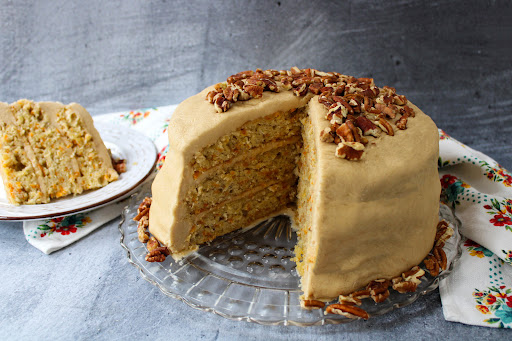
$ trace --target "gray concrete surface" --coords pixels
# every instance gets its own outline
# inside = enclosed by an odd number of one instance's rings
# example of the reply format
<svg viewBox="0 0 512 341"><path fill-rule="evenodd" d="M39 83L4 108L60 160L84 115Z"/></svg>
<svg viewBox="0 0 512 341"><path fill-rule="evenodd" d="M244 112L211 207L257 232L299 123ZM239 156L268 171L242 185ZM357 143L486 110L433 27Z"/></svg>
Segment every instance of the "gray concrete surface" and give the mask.
<svg viewBox="0 0 512 341"><path fill-rule="evenodd" d="M0 100L10 102L23 98L81 103L93 114L177 103L208 85L223 80L232 73L257 67L282 69L297 66L375 78L377 84L394 86L433 118L440 128L468 145L493 157L512 171L512 116L510 112L512 103L512 4L507 1L290 1L97 1L20 1L0 0ZM366 322L355 322L347 325L304 328L259 326L251 323L230 321L215 315L194 310L183 303L165 296L156 288L142 279L128 261L120 246L116 220L70 247L48 256L28 245L22 234L21 223L0 223L0 339L33 340L134 339L224 340L430 339L504 339L512 336L508 331L451 323L444 320L438 291L431 293L410 306Z"/></svg>

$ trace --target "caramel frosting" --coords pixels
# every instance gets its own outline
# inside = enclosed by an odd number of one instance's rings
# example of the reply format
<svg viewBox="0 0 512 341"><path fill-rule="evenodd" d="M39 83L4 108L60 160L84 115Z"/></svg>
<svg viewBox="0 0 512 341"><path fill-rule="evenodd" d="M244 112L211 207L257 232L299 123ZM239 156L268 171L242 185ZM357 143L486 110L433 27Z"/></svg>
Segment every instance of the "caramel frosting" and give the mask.
<svg viewBox="0 0 512 341"><path fill-rule="evenodd" d="M331 130L331 122L325 119L329 109L317 100L320 95L309 92L298 96L291 91L263 92L261 97L235 103L227 110L221 113L204 98L217 88L213 86L182 102L173 114L168 130L170 148L165 161L152 186L153 203L151 207L149 229L156 238L170 249L174 258L178 259L197 248L188 244L191 226L187 219L185 205L181 204L187 191L194 182L193 173L190 163L195 153L214 143L221 137L237 129L246 122L281 111L285 111L305 106L313 127L314 145L317 155L314 172L313 207L311 214L312 227L308 241L302 285L305 299L329 300L340 294L347 294L378 278L391 278L420 263L432 247L437 226L440 186L437 169L438 147L438 131L433 121L409 101L408 106L413 112L414 118L410 119L405 130L398 129L392 124L393 136L383 133L378 139L368 135L364 154L357 162L336 157L337 144L321 142L320 137L326 129Z"/></svg>

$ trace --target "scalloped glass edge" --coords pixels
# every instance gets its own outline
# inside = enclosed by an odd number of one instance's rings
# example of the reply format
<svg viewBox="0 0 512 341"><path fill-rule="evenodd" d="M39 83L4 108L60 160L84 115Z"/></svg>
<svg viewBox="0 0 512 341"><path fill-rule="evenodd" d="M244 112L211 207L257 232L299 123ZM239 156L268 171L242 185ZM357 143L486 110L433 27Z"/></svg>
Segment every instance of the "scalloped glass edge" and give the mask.
<svg viewBox="0 0 512 341"><path fill-rule="evenodd" d="M174 275L188 266L196 268L194 264L189 262L190 256L176 264L169 256L164 263L149 263L144 260L146 249L145 245L137 241L140 246L132 248L127 239L127 228L130 223L137 224L130 217L130 213L135 212L141 200L150 194L149 184L147 183L139 188L137 192L131 195L129 202L123 209L120 222L118 226L121 235L120 243L127 255L129 263L139 270L141 277L158 288L165 295L179 300L196 309L215 314L234 321L244 321L267 325L316 326L320 325L349 323L358 320L339 315L324 315L321 309L311 310L299 309L299 315L295 317L289 316L290 308L297 308L290 305L290 296L298 297L302 293L300 289L279 289L248 285L210 272L197 282L183 288L178 284L186 282ZM286 291L285 311L280 318L266 318L252 309L255 305L254 296L248 313L243 314L229 311L218 304L224 296L226 289L213 304L206 304L197 297L191 296L192 291L202 280L209 276L229 282L228 287L232 284L254 288L255 292L274 291ZM427 270L417 291L406 294L400 294L393 290L389 290L392 294L386 301L378 304L369 299L363 300L363 309L367 310L371 318L385 314L393 310L407 306L415 302L418 298L431 292L439 287L439 281L448 276L461 255L462 250L460 243L461 237L459 233L461 223L451 208L441 203L440 208L440 216L447 221L454 231L453 235L447 242L444 248L447 255L449 267L436 277L431 277ZM238 299L227 297L228 304L236 306ZM179 268L173 272L170 271L170 262ZM270 305L275 308L279 305ZM421 267L425 270L422 263ZM163 278L159 277L163 274Z"/></svg>

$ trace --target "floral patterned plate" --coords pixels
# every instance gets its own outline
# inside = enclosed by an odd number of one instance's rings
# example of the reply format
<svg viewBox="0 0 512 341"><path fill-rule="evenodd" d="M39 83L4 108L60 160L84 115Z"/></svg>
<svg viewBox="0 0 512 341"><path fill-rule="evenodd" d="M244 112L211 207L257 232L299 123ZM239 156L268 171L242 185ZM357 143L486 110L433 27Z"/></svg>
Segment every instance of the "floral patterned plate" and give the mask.
<svg viewBox="0 0 512 341"><path fill-rule="evenodd" d="M107 147L111 150L113 157L126 160L127 171L121 174L119 179L100 189L87 191L77 196L70 196L55 200L47 204L29 205L16 206L9 203L6 197L3 184L0 180L0 220L30 220L51 217L56 217L93 209L121 199L127 195L147 178L155 167L157 156L156 147L150 139L141 133L119 125L98 124L96 127Z"/></svg>
<svg viewBox="0 0 512 341"><path fill-rule="evenodd" d="M324 315L323 309L307 310L301 309L299 298L302 293L299 287L299 278L295 269L295 263L291 260L296 239L295 233L291 230L288 218L280 216L264 222L249 230L240 230L216 239L209 245L202 246L199 251L176 263L170 256L163 263L149 263L145 261L147 250L145 245L138 241L137 223L131 219L137 214L137 207L144 197L150 195L149 186L144 185L131 198L129 204L125 207L119 227L121 234L121 244L126 251L130 263L140 270L141 277L156 286L166 295L180 300L197 309L214 313L229 319L269 325L298 325L303 326L347 323L355 320L339 315ZM435 278L428 273L422 278L416 292L403 294L390 289L390 296L384 302L377 304L370 299L365 299L361 307L369 313L371 318L410 304L417 300L420 296L430 292L437 288L440 280L450 273L461 252L459 229L460 223L449 207L441 204L440 217L448 221L455 233L447 242L444 248L448 262L448 268Z"/></svg>

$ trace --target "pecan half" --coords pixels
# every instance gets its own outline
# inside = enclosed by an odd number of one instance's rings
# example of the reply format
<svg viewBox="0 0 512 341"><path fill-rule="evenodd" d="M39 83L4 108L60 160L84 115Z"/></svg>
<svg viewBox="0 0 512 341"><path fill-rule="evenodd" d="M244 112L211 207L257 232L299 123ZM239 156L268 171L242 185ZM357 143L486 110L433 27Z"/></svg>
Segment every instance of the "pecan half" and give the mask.
<svg viewBox="0 0 512 341"><path fill-rule="evenodd" d="M312 83L309 87L309 91L317 95L321 93L320 89L323 87L323 83L322 83L316 82L318 83Z"/></svg>
<svg viewBox="0 0 512 341"><path fill-rule="evenodd" d="M402 107L404 108L399 109L402 114L406 114L411 117L415 117L415 113L413 109L406 105Z"/></svg>
<svg viewBox="0 0 512 341"><path fill-rule="evenodd" d="M392 136L394 136L394 131L392 127L386 119L382 118L378 119L380 120L373 122L378 126L385 132L389 135Z"/></svg>
<svg viewBox="0 0 512 341"><path fill-rule="evenodd" d="M249 94L252 98L258 98L262 97L263 91L263 87L259 85L246 84L245 86L244 84L243 90Z"/></svg>
<svg viewBox="0 0 512 341"><path fill-rule="evenodd" d="M157 239L153 236L151 236L148 241L146 245L147 248L149 252L150 252L160 247L160 244Z"/></svg>
<svg viewBox="0 0 512 341"><path fill-rule="evenodd" d="M325 305L325 303L321 301L315 300L301 300L301 304L302 308L307 309L322 309Z"/></svg>
<svg viewBox="0 0 512 341"><path fill-rule="evenodd" d="M390 285L390 281L385 279L378 279L380 280L375 280L370 282L367 286L367 288L370 292L370 295L373 300L377 303L383 302L384 301L389 297L390 293L388 289L389 285Z"/></svg>
<svg viewBox="0 0 512 341"><path fill-rule="evenodd" d="M227 83L230 84L234 83L237 81L251 77L254 73L254 71L250 70L246 71L243 71L236 74L228 77L227 79Z"/></svg>
<svg viewBox="0 0 512 341"><path fill-rule="evenodd" d="M370 318L369 317L368 313L364 310L356 306L344 304L333 304L328 306L325 310L325 314L334 314L341 315L345 316L349 318L361 318L366 320Z"/></svg>
<svg viewBox="0 0 512 341"><path fill-rule="evenodd" d="M308 91L308 87L306 83L302 83L304 84L298 85L299 86L293 88L293 93L297 96L304 96Z"/></svg>
<svg viewBox="0 0 512 341"><path fill-rule="evenodd" d="M353 142L354 144L353 145L349 145L350 142L346 142L342 141L341 143L338 143L338 147L336 148L335 155L340 158L344 158L348 160L360 160L362 156L364 147L363 143ZM353 148L356 147L357 149Z"/></svg>
<svg viewBox="0 0 512 341"><path fill-rule="evenodd" d="M151 251L146 255L145 260L148 262L163 262L169 254L169 250L165 247L159 247Z"/></svg>
<svg viewBox="0 0 512 341"><path fill-rule="evenodd" d="M334 138L331 134L331 130L330 128L326 128L320 132L320 139L323 143L324 142L330 143L334 141Z"/></svg>
<svg viewBox="0 0 512 341"><path fill-rule="evenodd" d="M395 124L400 130L405 130L407 127L408 116L407 114L403 114L400 118L400 119L397 120Z"/></svg>
<svg viewBox="0 0 512 341"><path fill-rule="evenodd" d="M224 97L223 93L218 93L214 98L214 107L218 113L221 113L227 111L230 107L230 102Z"/></svg>
<svg viewBox="0 0 512 341"><path fill-rule="evenodd" d="M380 131L376 125L372 123L369 119L364 116L358 116L355 120L355 125L360 128L365 136L371 135L372 136L377 137L380 135Z"/></svg>
<svg viewBox="0 0 512 341"><path fill-rule="evenodd" d="M442 270L446 270L447 266L447 258L445 253L442 247L436 246L433 250L433 254L437 261L439 265L439 266Z"/></svg>
<svg viewBox="0 0 512 341"><path fill-rule="evenodd" d="M336 134L341 137L344 142L356 142L356 140L354 136L351 128L349 124L350 121L346 120L348 121L344 123L339 126L336 131Z"/></svg>
<svg viewBox="0 0 512 341"><path fill-rule="evenodd" d="M415 292L417 288L418 285L416 283L402 280L403 281L401 281L394 283L393 282L392 288L400 293Z"/></svg>
<svg viewBox="0 0 512 341"><path fill-rule="evenodd" d="M235 87L233 86L229 86L224 89L223 94L226 99L227 100L231 102L236 102L238 99L239 94L240 96L240 91Z"/></svg>
<svg viewBox="0 0 512 341"><path fill-rule="evenodd" d="M421 283L420 278L424 276L425 272L418 266L414 266L414 267L410 269L410 270L403 273L402 274L403 279L406 281L412 282L417 284Z"/></svg>
<svg viewBox="0 0 512 341"><path fill-rule="evenodd" d="M453 230L448 224L446 221L443 220L439 222L437 229L436 236L435 238L436 242L435 246L442 247L445 245L446 240L448 240L453 234Z"/></svg>
<svg viewBox="0 0 512 341"><path fill-rule="evenodd" d="M149 226L149 221L148 216L143 216L139 221L137 229L138 236L138 240L143 243L147 243L149 239L149 235L147 231L147 227Z"/></svg>
<svg viewBox="0 0 512 341"><path fill-rule="evenodd" d="M121 174L126 172L126 160L124 159L116 159L112 158L112 164L117 173Z"/></svg>
<svg viewBox="0 0 512 341"><path fill-rule="evenodd" d="M213 91L208 92L206 96L206 100L210 103L212 104L214 103L214 99L217 94L219 94L219 92L215 90L211 90Z"/></svg>
<svg viewBox="0 0 512 341"><path fill-rule="evenodd" d="M339 303L344 304L354 305L360 306L362 303L361 299L360 299L357 297L352 296L352 294L351 294L347 296L343 295L339 295L338 299Z"/></svg>
<svg viewBox="0 0 512 341"><path fill-rule="evenodd" d="M401 95L395 95L393 98L393 103L401 106L407 104L407 98L405 96Z"/></svg>
<svg viewBox="0 0 512 341"><path fill-rule="evenodd" d="M356 291L352 293L351 292L351 297L352 296L358 299L362 299L370 297L370 290L366 289L364 289L362 290Z"/></svg>
<svg viewBox="0 0 512 341"><path fill-rule="evenodd" d="M149 213L150 207L144 207L139 213L138 211L137 217L136 215L133 219L134 221L138 221L143 217L148 215Z"/></svg>
<svg viewBox="0 0 512 341"><path fill-rule="evenodd" d="M440 269L439 264L434 256L430 255L428 255L423 261L424 264L428 271L430 272L431 276L435 277L439 275L439 273Z"/></svg>

